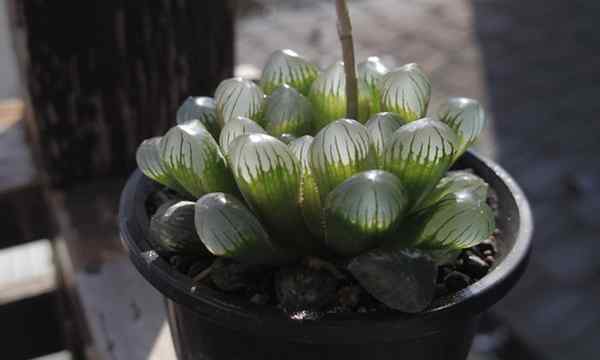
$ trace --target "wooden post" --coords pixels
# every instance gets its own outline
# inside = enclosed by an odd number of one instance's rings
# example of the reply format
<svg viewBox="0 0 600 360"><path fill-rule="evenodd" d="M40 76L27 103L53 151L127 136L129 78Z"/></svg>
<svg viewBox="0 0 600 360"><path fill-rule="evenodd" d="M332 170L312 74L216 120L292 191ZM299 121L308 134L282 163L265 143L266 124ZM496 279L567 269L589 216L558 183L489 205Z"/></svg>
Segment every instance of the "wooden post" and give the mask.
<svg viewBox="0 0 600 360"><path fill-rule="evenodd" d="M39 144L39 158L53 186L66 187L100 177L126 174L135 167L135 150L141 140L164 132L175 123L175 113L179 104L189 95L210 95L220 80L231 75L233 66L233 7L230 1L169 0L114 0L92 1L68 0L42 0L30 1L8 0L16 50L32 111L30 126L34 140Z"/></svg>

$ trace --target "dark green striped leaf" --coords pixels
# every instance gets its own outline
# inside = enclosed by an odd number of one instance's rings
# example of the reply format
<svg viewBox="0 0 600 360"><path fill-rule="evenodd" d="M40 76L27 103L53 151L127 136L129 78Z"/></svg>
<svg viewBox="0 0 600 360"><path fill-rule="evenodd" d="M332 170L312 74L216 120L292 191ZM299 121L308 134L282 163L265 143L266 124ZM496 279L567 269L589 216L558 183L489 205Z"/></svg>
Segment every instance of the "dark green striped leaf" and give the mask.
<svg viewBox="0 0 600 360"><path fill-rule="evenodd" d="M315 117L315 130L319 130L328 124L338 119L346 117L346 97L344 65L343 62L337 62L324 71L313 84L310 91L309 98L313 106ZM369 87L364 81L358 80L359 101L359 108L358 121L362 123L366 122L372 111L372 105Z"/></svg>
<svg viewBox="0 0 600 360"><path fill-rule="evenodd" d="M374 147L376 158L377 166L381 168L383 160L383 154L386 146L396 130L402 126L401 119L394 113L378 113L369 120L366 125L369 135Z"/></svg>
<svg viewBox="0 0 600 360"><path fill-rule="evenodd" d="M160 206L156 213L152 217L150 222L149 237L152 243L157 249L165 251L188 255L207 255L208 251L198 236L194 224L194 213L195 203L188 201L179 201L170 201Z"/></svg>
<svg viewBox="0 0 600 360"><path fill-rule="evenodd" d="M222 151L227 157L228 155L229 147L234 140L243 135L249 134L258 133L266 134L266 131L258 124L254 121L248 118L244 117L238 117L228 122L222 130L219 139L219 143Z"/></svg>
<svg viewBox="0 0 600 360"><path fill-rule="evenodd" d="M439 108L438 115L439 119L453 129L458 136L459 144L455 158L459 157L472 145L476 142L485 125L486 119L485 113L482 106L475 100L462 97L455 97L447 99L449 100Z"/></svg>
<svg viewBox="0 0 600 360"><path fill-rule="evenodd" d="M179 108L177 112L177 124L182 124L191 120L199 120L213 136L216 140L219 137L220 127L218 123L216 108L216 104L213 98L207 97L188 97L185 101Z"/></svg>
<svg viewBox="0 0 600 360"><path fill-rule="evenodd" d="M261 89L252 81L240 78L233 78L222 81L215 93L215 97L218 119L221 127L224 127L227 122L240 116L249 118L260 124L262 120L265 100L265 95Z"/></svg>
<svg viewBox="0 0 600 360"><path fill-rule="evenodd" d="M283 84L287 84L296 89L303 94L307 95L313 82L317 78L319 71L318 67L305 59L292 50L287 49L275 51L270 57L263 71L260 84L266 94L270 95L274 91Z"/></svg>
<svg viewBox="0 0 600 360"><path fill-rule="evenodd" d="M419 207L423 208L431 206L449 196L453 196L458 193L466 191L471 192L474 197L480 201L486 201L488 194L489 185L482 179L476 175L468 171L453 171L444 176Z"/></svg>
<svg viewBox="0 0 600 360"><path fill-rule="evenodd" d="M386 111L398 113L401 118L406 122L414 121L422 118L426 116L431 94L431 84L428 78L423 72L417 64L411 63L390 72L381 80L380 85L382 111Z"/></svg>
<svg viewBox="0 0 600 360"><path fill-rule="evenodd" d="M215 140L199 121L195 120L173 127L160 141L160 155L163 164L167 170L187 192L194 196L199 197L210 192L235 192L235 185L226 161Z"/></svg>
<svg viewBox="0 0 600 360"><path fill-rule="evenodd" d="M324 209L325 219L325 244L339 254L345 256L357 255L367 250L378 246L385 237L395 231L405 213L408 202L405 192L398 178L392 174L381 170L371 170L355 175L337 187L327 196Z"/></svg>
<svg viewBox="0 0 600 360"><path fill-rule="evenodd" d="M313 114L311 105L307 98L294 89L287 85L283 85L273 92L271 96L267 99L264 121L266 131L273 136L278 137L287 134L298 137L308 134L312 131Z"/></svg>
<svg viewBox="0 0 600 360"><path fill-rule="evenodd" d="M167 187L177 191L183 194L187 194L186 191L168 171L162 162L160 155L160 145L161 137L154 137L143 141L139 146L136 153L136 160L138 167L145 176Z"/></svg>
<svg viewBox="0 0 600 360"><path fill-rule="evenodd" d="M234 258L242 262L254 264L280 264L288 261L292 258L274 244L265 230L256 217L245 207L243 203L231 195L223 193L211 193L203 196L195 203L195 225L198 235L208 250L214 255Z"/></svg>
<svg viewBox="0 0 600 360"><path fill-rule="evenodd" d="M347 179L360 172L372 169L375 165L374 154L366 127L354 120L342 119L329 124L317 134L310 148L310 166L323 202L327 194Z"/></svg>
<svg viewBox="0 0 600 360"><path fill-rule="evenodd" d="M451 164L457 144L456 136L451 129L441 122L429 118L425 118L410 123L401 127L394 133L385 150L383 158L383 168L399 177L400 180L407 190L410 197L412 207L420 203L435 186L446 172Z"/></svg>
<svg viewBox="0 0 600 360"><path fill-rule="evenodd" d="M230 147L229 154L233 173L238 186L247 202L258 216L277 236L276 240L284 247L302 249L310 247L310 239L303 234L305 228L298 200L300 195L301 165L287 145L272 136L261 134L251 134L239 137Z"/></svg>
<svg viewBox="0 0 600 360"><path fill-rule="evenodd" d="M371 92L373 112L381 112L381 94L379 88L379 84L384 75L388 73L388 69L381 61L379 57L372 56L358 65L358 77L368 85Z"/></svg>

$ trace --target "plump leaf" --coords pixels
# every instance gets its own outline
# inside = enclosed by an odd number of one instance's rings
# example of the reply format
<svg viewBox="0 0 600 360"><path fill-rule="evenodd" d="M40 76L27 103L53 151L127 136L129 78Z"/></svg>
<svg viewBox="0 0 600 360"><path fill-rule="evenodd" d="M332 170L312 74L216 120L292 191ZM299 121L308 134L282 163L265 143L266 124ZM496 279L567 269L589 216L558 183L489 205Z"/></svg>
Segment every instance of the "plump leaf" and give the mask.
<svg viewBox="0 0 600 360"><path fill-rule="evenodd" d="M471 192L475 198L481 201L486 201L488 194L489 185L481 178L469 171L452 171L442 178L433 190L427 197L419 207L422 208L432 206L446 197L451 196L464 191Z"/></svg>
<svg viewBox="0 0 600 360"><path fill-rule="evenodd" d="M215 139L217 139L219 135L220 129L218 122L216 108L216 104L213 98L207 97L188 97L180 107L177 112L177 124L182 124L191 120L198 120L202 123Z"/></svg>
<svg viewBox="0 0 600 360"><path fill-rule="evenodd" d="M273 233L272 234L281 246L289 248L306 249L311 246L311 239L304 233L305 229L298 201L300 193L301 165L287 145L271 136L263 134L253 134L240 137L231 145L229 153L232 169L235 179L246 201L254 211Z"/></svg>
<svg viewBox="0 0 600 360"><path fill-rule="evenodd" d="M379 84L384 75L388 73L388 69L381 61L379 57L372 56L358 65L358 77L367 84L370 90L372 99L372 112L376 113L381 111L381 94L379 88Z"/></svg>
<svg viewBox="0 0 600 360"><path fill-rule="evenodd" d="M372 169L374 165L374 153L366 127L354 120L342 119L329 124L317 134L309 150L310 166L323 202L328 193L350 177L360 172Z"/></svg>
<svg viewBox="0 0 600 360"><path fill-rule="evenodd" d="M288 145L292 142L296 140L297 138L296 136L288 133L285 133L278 136L278 139Z"/></svg>
<svg viewBox="0 0 600 360"><path fill-rule="evenodd" d="M337 62L323 72L312 85L309 97L313 106L315 117L315 130L319 130L328 124L336 120L346 116L346 83L343 62ZM354 119L362 123L366 122L370 115L372 110L372 106L370 92L369 88L363 80L358 81L359 102L358 106L359 110L358 119Z"/></svg>
<svg viewBox="0 0 600 360"><path fill-rule="evenodd" d="M455 158L460 157L469 147L475 143L482 131L485 125L486 119L485 113L482 106L475 100L462 97L455 97L447 99L449 100L441 106L438 112L439 119L453 129L457 135L459 140L459 146Z"/></svg>
<svg viewBox="0 0 600 360"><path fill-rule="evenodd" d="M195 203L188 201L170 201L160 206L151 219L149 229L150 239L155 248L165 251L188 255L207 255L208 251L198 236L194 224L194 213Z"/></svg>
<svg viewBox="0 0 600 360"><path fill-rule="evenodd" d="M306 135L293 141L288 145L293 153L299 161L301 166L301 182L299 202L304 219L307 226L313 235L323 239L324 233L322 214L322 208L320 196L318 188L310 166L310 148L314 140L312 136Z"/></svg>
<svg viewBox="0 0 600 360"><path fill-rule="evenodd" d="M411 199L411 208L419 204L435 186L446 172L452 162L457 144L456 136L451 129L441 122L429 118L425 118L410 123L401 127L394 133L385 150L383 158L383 168L399 177L402 183L406 188Z"/></svg>
<svg viewBox="0 0 600 360"><path fill-rule="evenodd" d="M405 192L398 178L392 174L381 170L372 170L357 174L344 182L336 188L327 196L324 209L325 227L325 244L339 254L345 256L357 255L367 250L378 246L385 237L395 231L405 213L408 202Z"/></svg>
<svg viewBox="0 0 600 360"><path fill-rule="evenodd" d="M378 249L371 252L358 256L349 263L348 269L366 291L390 308L409 313L417 313L426 309L431 303L435 294L435 286L437 274L437 266L428 256L417 250L410 250L406 249L390 252Z"/></svg>
<svg viewBox="0 0 600 360"><path fill-rule="evenodd" d="M170 129L160 142L160 156L166 169L186 191L197 198L209 192L235 192L235 184L225 159L214 139L198 120L185 122Z"/></svg>
<svg viewBox="0 0 600 360"><path fill-rule="evenodd" d="M242 262L254 264L277 264L287 262L291 257L275 245L256 217L245 207L243 203L231 195L223 193L211 193L203 196L195 203L195 225L198 235L208 250L214 255L234 258Z"/></svg>
<svg viewBox="0 0 600 360"><path fill-rule="evenodd" d="M387 112L388 113L379 113L374 116L367 122L366 126L375 151L377 166L381 168L383 161L383 154L386 146L396 130L402 126L402 121L396 114Z"/></svg>
<svg viewBox="0 0 600 360"><path fill-rule="evenodd" d="M263 71L260 84L266 94L270 95L274 91L283 84L287 84L296 89L303 94L307 95L313 82L317 77L319 73L318 67L305 59L292 50L287 49L275 51L270 57Z"/></svg>
<svg viewBox="0 0 600 360"><path fill-rule="evenodd" d="M417 212L408 217L402 226L403 231L397 239L404 245L410 245L426 249L451 249L455 250L469 248L480 243L489 237L495 229L495 224L493 212L485 202L478 199L473 192L464 191L445 197L434 205Z"/></svg>
<svg viewBox="0 0 600 360"><path fill-rule="evenodd" d="M273 136L278 137L287 134L297 137L309 134L312 130L313 114L311 105L308 99L293 88L287 85L283 85L274 91L267 101L264 119L265 127L266 131Z"/></svg>
<svg viewBox="0 0 600 360"><path fill-rule="evenodd" d="M143 141L139 146L136 153L136 160L138 167L145 176L167 187L177 191L182 194L187 194L186 191L168 171L162 162L160 155L160 145L161 137L154 137Z"/></svg>
<svg viewBox="0 0 600 360"><path fill-rule="evenodd" d="M262 120L265 100L265 95L259 86L252 81L240 78L231 78L221 82L215 93L215 97L218 119L221 127L224 127L226 123L241 116L252 119L260 124Z"/></svg>
<svg viewBox="0 0 600 360"><path fill-rule="evenodd" d="M232 142L239 137L243 135L257 133L266 134L266 131L258 124L254 121L248 118L244 117L238 117L233 119L226 124L222 130L219 138L219 142L222 152L228 157L229 148Z"/></svg>
<svg viewBox="0 0 600 360"><path fill-rule="evenodd" d="M431 94L431 85L430 81L417 64L411 63L390 72L380 81L380 86L382 111L386 111L398 113L405 122L411 122L422 118L426 116Z"/></svg>

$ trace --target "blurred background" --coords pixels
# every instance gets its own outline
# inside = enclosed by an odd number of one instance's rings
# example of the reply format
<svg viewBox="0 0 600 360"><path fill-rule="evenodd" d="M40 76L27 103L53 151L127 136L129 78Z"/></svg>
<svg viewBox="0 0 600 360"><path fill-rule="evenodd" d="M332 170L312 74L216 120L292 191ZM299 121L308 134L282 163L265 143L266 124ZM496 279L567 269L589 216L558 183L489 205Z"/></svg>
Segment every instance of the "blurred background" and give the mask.
<svg viewBox="0 0 600 360"><path fill-rule="evenodd" d="M333 2L324 0L252 0L199 2L191 0L109 0L98 2L31 0L0 0L0 226L0 336L3 340L3 359L30 359L46 355L46 359L169 359L173 356L161 298L129 265L118 240L116 222L118 196L127 174L134 168L133 154L140 140L163 131L173 123L176 108L187 95L210 95L221 78L233 75L258 76L271 51L289 47L324 66L340 58ZM484 102L492 121L477 151L495 159L515 177L531 201L536 221L534 248L529 270L515 290L485 317L470 360L538 359L542 360L595 359L600 355L600 159L600 26L600 2L592 0L349 0L358 59L379 55L389 66L418 62L433 79L434 106L447 96L468 96Z"/></svg>

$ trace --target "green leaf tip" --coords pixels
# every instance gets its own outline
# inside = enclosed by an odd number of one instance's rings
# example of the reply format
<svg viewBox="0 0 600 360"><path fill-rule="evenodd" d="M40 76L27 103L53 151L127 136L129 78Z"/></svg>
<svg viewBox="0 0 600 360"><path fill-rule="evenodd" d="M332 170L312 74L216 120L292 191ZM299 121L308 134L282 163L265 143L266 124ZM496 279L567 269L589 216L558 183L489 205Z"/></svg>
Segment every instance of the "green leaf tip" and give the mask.
<svg viewBox="0 0 600 360"><path fill-rule="evenodd" d="M311 133L313 122L313 113L310 101L296 90L288 85L283 85L275 90L267 100L264 121L266 131L273 136L278 137L285 135L291 135L297 137Z"/></svg>
<svg viewBox="0 0 600 360"><path fill-rule="evenodd" d="M483 130L486 122L486 116L483 107L475 100L462 97L451 97L448 101L441 105L437 115L440 120L445 123L454 130L459 140L459 144L455 158L460 157L469 147L475 143Z"/></svg>
<svg viewBox="0 0 600 360"><path fill-rule="evenodd" d="M402 121L398 115L394 113L386 112L384 113L379 113L370 118L366 125L369 135L374 147L376 158L378 168L383 166L383 157L385 149L395 131L403 125Z"/></svg>
<svg viewBox="0 0 600 360"><path fill-rule="evenodd" d="M288 49L274 51L268 60L263 70L260 84L266 94L270 95L278 88L282 85L286 84L294 88L304 95L307 95L313 82L318 76L320 71L318 67L307 60L292 50Z"/></svg>
<svg viewBox="0 0 600 360"><path fill-rule="evenodd" d="M485 202L487 198L489 186L484 180L471 172L462 170L460 171L450 171L443 177L424 201L420 204L420 208L425 208L434 205L449 196L455 196L455 194L463 192L470 192L477 200Z"/></svg>
<svg viewBox="0 0 600 360"><path fill-rule="evenodd" d="M359 79L365 82L370 89L372 100L372 112L376 113L381 111L381 93L379 88L381 80L390 71L382 62L379 57L373 56L358 65L358 75Z"/></svg>
<svg viewBox="0 0 600 360"><path fill-rule="evenodd" d="M242 262L254 264L278 264L287 262L291 259L289 255L275 245L259 221L243 203L231 195L223 193L212 193L202 196L195 204L195 225L198 235L208 250L214 255L234 258Z"/></svg>
<svg viewBox="0 0 600 360"><path fill-rule="evenodd" d="M220 128L217 115L215 99L208 97L188 97L178 109L176 119L178 125L183 124L191 120L199 120L216 140L219 136Z"/></svg>
<svg viewBox="0 0 600 360"><path fill-rule="evenodd" d="M381 110L385 111L398 113L401 118L406 122L414 121L422 118L426 116L431 96L431 84L429 79L417 64L412 63L403 66L386 74L380 82L381 102Z"/></svg>
<svg viewBox="0 0 600 360"><path fill-rule="evenodd" d="M160 147L161 137L154 137L145 140L139 145L136 154L136 160L138 167L143 174L149 178L159 183L184 195L188 193L169 172L163 163L160 157Z"/></svg>
<svg viewBox="0 0 600 360"><path fill-rule="evenodd" d="M171 128L160 142L160 155L162 162L167 170L186 191L197 198L209 192L235 192L235 184L225 159L213 137L199 121L195 120Z"/></svg>
<svg viewBox="0 0 600 360"><path fill-rule="evenodd" d="M353 256L378 246L385 237L394 232L402 219L407 209L408 202L406 194L398 178L392 174L381 170L371 170L354 175L336 188L327 196L324 209L325 219L325 239L326 245L339 254L345 256Z"/></svg>
<svg viewBox="0 0 600 360"><path fill-rule="evenodd" d="M219 123L220 127L224 127L226 123L241 116L249 118L261 124L264 109L265 95L261 88L252 81L244 79L238 77L229 79L222 81L215 92L215 98Z"/></svg>
<svg viewBox="0 0 600 360"><path fill-rule="evenodd" d="M418 205L436 185L451 165L455 153L458 140L452 130L444 124L430 118L424 118L400 127L393 135L385 149L383 159L383 169L397 175L411 198L411 207Z"/></svg>
<svg viewBox="0 0 600 360"><path fill-rule="evenodd" d="M228 157L229 149L230 145L239 137L243 135L257 133L262 134L266 134L266 132L259 124L252 120L248 118L240 116L230 121L226 124L222 130L219 138L219 142L222 152Z"/></svg>

